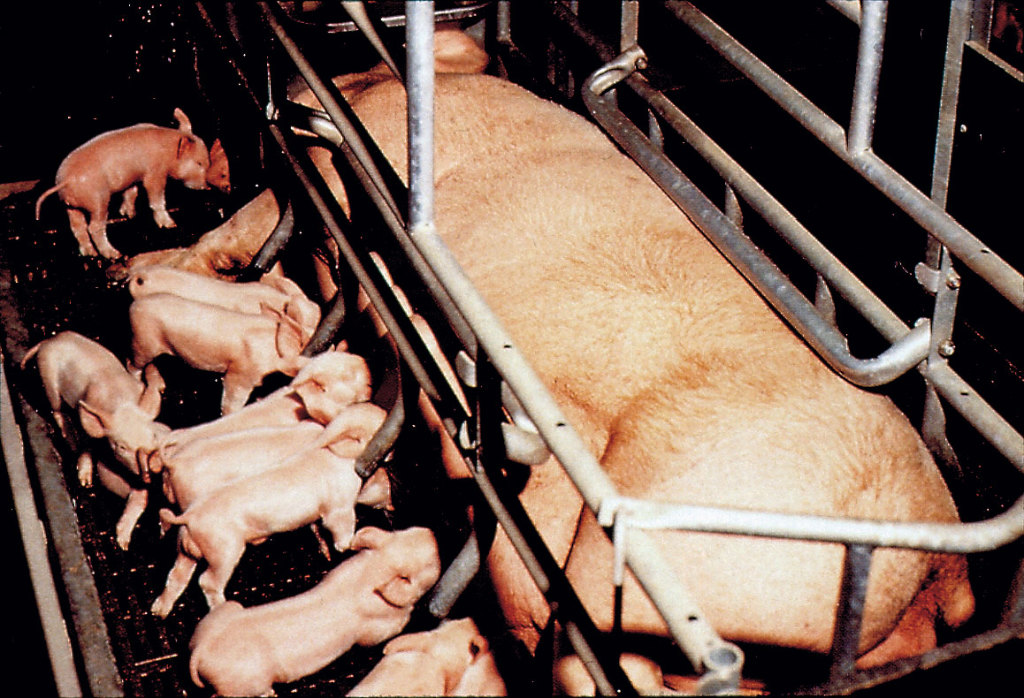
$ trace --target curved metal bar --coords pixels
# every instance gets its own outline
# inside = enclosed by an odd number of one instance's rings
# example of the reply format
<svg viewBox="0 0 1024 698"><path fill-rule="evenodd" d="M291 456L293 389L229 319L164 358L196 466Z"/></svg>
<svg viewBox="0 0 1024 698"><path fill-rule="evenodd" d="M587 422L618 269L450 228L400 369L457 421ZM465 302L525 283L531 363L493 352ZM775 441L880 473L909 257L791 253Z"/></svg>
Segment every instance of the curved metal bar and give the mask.
<svg viewBox="0 0 1024 698"><path fill-rule="evenodd" d="M286 205L279 221L251 262L245 273L254 273L261 276L269 270L277 260L281 251L290 240L295 231L295 217L290 200Z"/></svg>
<svg viewBox="0 0 1024 698"><path fill-rule="evenodd" d="M347 309L345 299L339 289L330 308L323 316L317 328L302 352L303 356L311 357L325 350L337 335L347 315Z"/></svg>
<svg viewBox="0 0 1024 698"><path fill-rule="evenodd" d="M930 335L928 321L920 321L916 327L897 339L889 348L874 358L860 359L850 354L844 337L838 331L747 236L700 192L663 152L650 146L647 137L621 113L614 100L605 93L627 77L644 59L642 51L635 47L593 73L584 83L582 94L585 104L596 119L689 217L721 252L839 374L855 384L868 387L882 385L902 375L927 357Z"/></svg>

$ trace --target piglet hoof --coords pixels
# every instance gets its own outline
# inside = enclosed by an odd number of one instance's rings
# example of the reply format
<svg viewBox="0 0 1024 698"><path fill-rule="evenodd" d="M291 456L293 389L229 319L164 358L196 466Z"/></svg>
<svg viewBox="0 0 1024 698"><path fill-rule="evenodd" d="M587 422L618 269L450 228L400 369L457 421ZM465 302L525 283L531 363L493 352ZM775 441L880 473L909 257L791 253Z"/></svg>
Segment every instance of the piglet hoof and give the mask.
<svg viewBox="0 0 1024 698"><path fill-rule="evenodd" d="M133 218L136 214L136 212L134 204L130 204L125 200L121 205L119 209L119 213L126 218Z"/></svg>
<svg viewBox="0 0 1024 698"><path fill-rule="evenodd" d="M150 610L152 614L162 619L166 619L170 613L173 607L173 601L169 602L161 594L153 603Z"/></svg>
<svg viewBox="0 0 1024 698"><path fill-rule="evenodd" d="M176 223L166 211L156 211L154 214L154 219L158 227L163 228L172 228L176 227Z"/></svg>
<svg viewBox="0 0 1024 698"><path fill-rule="evenodd" d="M99 252L101 256L108 260L114 260L123 256L121 252L108 244L99 246Z"/></svg>
<svg viewBox="0 0 1024 698"><path fill-rule="evenodd" d="M77 474L80 485L87 488L92 486L93 482L93 463L91 455L88 451L84 451L79 456L77 462Z"/></svg>

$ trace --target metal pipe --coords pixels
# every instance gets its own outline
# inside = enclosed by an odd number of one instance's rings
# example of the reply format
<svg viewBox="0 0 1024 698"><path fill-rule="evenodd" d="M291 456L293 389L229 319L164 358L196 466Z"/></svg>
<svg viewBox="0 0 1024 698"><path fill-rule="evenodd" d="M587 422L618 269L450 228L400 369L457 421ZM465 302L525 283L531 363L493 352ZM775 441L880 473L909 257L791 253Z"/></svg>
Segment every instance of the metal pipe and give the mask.
<svg viewBox="0 0 1024 698"><path fill-rule="evenodd" d="M984 521L964 523L937 523L870 520L689 505L621 497L607 500L597 515L602 526L611 526L621 517L628 517L625 525L645 529L668 529L833 542L956 553L973 553L993 550L1024 536L1024 497L1020 498L1004 512Z"/></svg>
<svg viewBox="0 0 1024 698"><path fill-rule="evenodd" d="M382 194L387 196L387 188L381 179L369 153L334 99L331 88L321 79L277 18L271 3L260 1L259 6L267 23L313 92L352 151L353 155L370 175L375 177L375 185ZM397 208L392 201L392 205L397 212Z"/></svg>
<svg viewBox="0 0 1024 698"><path fill-rule="evenodd" d="M257 279L264 274L272 267L281 251L293 236L295 221L294 213L290 200L285 207L280 220L252 260L246 270L240 276L240 280Z"/></svg>
<svg viewBox="0 0 1024 698"><path fill-rule="evenodd" d="M831 651L830 681L848 675L854 671L859 648L863 614L867 595L868 583L873 547L861 544L846 545L838 611Z"/></svg>
<svg viewBox="0 0 1024 698"><path fill-rule="evenodd" d="M666 4L679 18L839 157L869 181L992 286L1018 309L1024 310L1024 276L990 249L870 150L854 153L847 151L843 128L689 2L670 0Z"/></svg>
<svg viewBox="0 0 1024 698"><path fill-rule="evenodd" d="M645 136L604 93L630 73L642 53L635 48L593 73L585 83L582 94L588 109L617 142L697 225L704 234L832 367L845 378L861 386L877 386L893 380L915 366L927 356L930 333L927 321L921 321L875 358L859 359L849 353L845 339L830 322L819 314L814 306L764 254L716 207L683 174L662 152L649 146Z"/></svg>
<svg viewBox="0 0 1024 698"><path fill-rule="evenodd" d="M434 144L433 140L434 82L434 2L421 0L415 1L406 1L407 85L408 102L409 202L409 232L414 238L420 228L434 225Z"/></svg>
<svg viewBox="0 0 1024 698"><path fill-rule="evenodd" d="M22 540L32 588L42 626L44 640L57 692L62 696L82 696L83 692L75 666L74 654L64 621L59 598L48 558L46 535L39 516L25 458L21 435L14 417L13 406L2 359L0 361L0 444L12 495L12 501Z"/></svg>
<svg viewBox="0 0 1024 698"><path fill-rule="evenodd" d="M928 362L923 371L939 393L1006 458L1020 470L1024 472L1024 437L1016 430L969 385L944 362L933 363Z"/></svg>
<svg viewBox="0 0 1024 698"><path fill-rule="evenodd" d="M856 154L871 148L884 43L884 39L888 2L884 0L865 0L861 4L861 17L857 63L847 144L849 152Z"/></svg>

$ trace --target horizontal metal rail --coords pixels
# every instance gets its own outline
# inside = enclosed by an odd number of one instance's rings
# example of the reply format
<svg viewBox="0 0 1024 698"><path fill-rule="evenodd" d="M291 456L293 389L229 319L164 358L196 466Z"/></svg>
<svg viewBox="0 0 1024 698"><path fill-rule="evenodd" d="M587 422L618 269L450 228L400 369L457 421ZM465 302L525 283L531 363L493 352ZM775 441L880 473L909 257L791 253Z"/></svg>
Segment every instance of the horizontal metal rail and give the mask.
<svg viewBox="0 0 1024 698"><path fill-rule="evenodd" d="M1020 498L1004 512L984 521L963 523L897 522L782 513L658 502L623 497L604 501L598 520L603 526L622 525L644 529L671 529L857 544L964 554L994 550L1024 536L1024 497Z"/></svg>
<svg viewBox="0 0 1024 698"><path fill-rule="evenodd" d="M703 39L842 160L863 176L969 267L983 278L1018 309L1024 310L1024 276L961 225L940 207L868 148L853 150L849 146L845 129L688 1L668 0L667 5L681 21ZM881 0L868 0L869 6Z"/></svg>

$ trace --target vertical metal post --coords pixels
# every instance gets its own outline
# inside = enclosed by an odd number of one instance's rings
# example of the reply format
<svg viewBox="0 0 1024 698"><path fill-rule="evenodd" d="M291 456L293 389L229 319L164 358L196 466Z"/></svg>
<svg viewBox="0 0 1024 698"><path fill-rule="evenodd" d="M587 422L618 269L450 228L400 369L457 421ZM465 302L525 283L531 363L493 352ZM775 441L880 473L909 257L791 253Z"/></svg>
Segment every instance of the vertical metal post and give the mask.
<svg viewBox="0 0 1024 698"><path fill-rule="evenodd" d="M940 99L930 197L942 209L946 209L961 76L964 44L970 37L972 20L971 15L973 3L969 0L955 0L951 3L944 63L942 89ZM934 237L929 235L925 254L925 265L936 272L934 286L930 289L935 297L932 320L932 337L928 360L930 364L945 361L954 351L952 336L960 282L959 276L954 269L949 251ZM958 460L946 434L946 418L935 388L926 375L926 395L922 429L922 435L930 450L948 464L956 466Z"/></svg>
<svg viewBox="0 0 1024 698"><path fill-rule="evenodd" d="M639 0L622 0L621 5L620 34L620 51L623 52L637 43L638 39L639 5Z"/></svg>
<svg viewBox="0 0 1024 698"><path fill-rule="evenodd" d="M434 99L434 5L433 1L409 0L406 4L406 19L408 120L409 180L409 230L414 236L419 230L433 229L434 219L433 107Z"/></svg>
<svg viewBox="0 0 1024 698"><path fill-rule="evenodd" d="M865 0L861 5L861 16L858 55L850 123L847 139L847 149L852 154L856 154L869 150L871 146L883 49L888 4L886 0Z"/></svg>
<svg viewBox="0 0 1024 698"><path fill-rule="evenodd" d="M862 544L849 544L846 551L839 603L839 609L836 620L831 656L830 680L835 681L854 671L861 630L863 611L866 598L873 546Z"/></svg>

